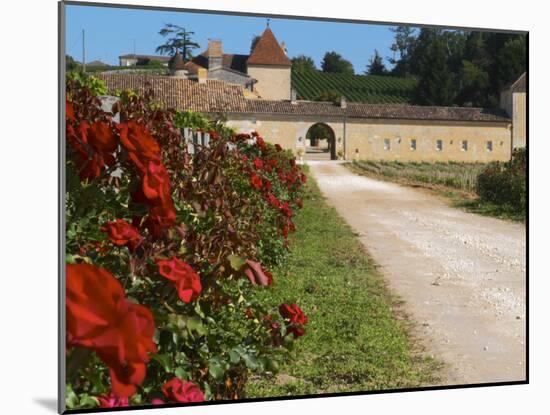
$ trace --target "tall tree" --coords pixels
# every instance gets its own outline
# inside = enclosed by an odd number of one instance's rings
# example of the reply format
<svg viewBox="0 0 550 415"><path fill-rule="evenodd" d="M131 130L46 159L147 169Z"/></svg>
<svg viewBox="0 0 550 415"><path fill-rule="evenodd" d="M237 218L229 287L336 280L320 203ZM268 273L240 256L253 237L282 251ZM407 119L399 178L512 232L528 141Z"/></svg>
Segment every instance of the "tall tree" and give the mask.
<svg viewBox="0 0 550 415"><path fill-rule="evenodd" d="M396 26L389 29L394 33L394 41L390 48L393 52L393 57L389 58L389 62L394 66L392 73L398 76L407 76L411 74L410 59L414 49L416 38L416 29L409 26Z"/></svg>
<svg viewBox="0 0 550 415"><path fill-rule="evenodd" d="M338 73L351 75L355 74L353 66L351 62L345 59L343 59L341 55L334 51L332 51L325 54L321 65L323 72L332 73Z"/></svg>
<svg viewBox="0 0 550 415"><path fill-rule="evenodd" d="M379 54L377 50L375 49L375 54L371 57L370 64L366 66L368 67L364 74L371 75L385 75L387 74L387 70L383 62L382 58Z"/></svg>
<svg viewBox="0 0 550 415"><path fill-rule="evenodd" d="M307 71L316 70L315 63L311 57L303 55L299 55L291 59L292 65L292 71L298 73L303 73Z"/></svg>
<svg viewBox="0 0 550 415"><path fill-rule="evenodd" d="M447 64L447 54L446 45L440 31L435 29L422 29L418 38L416 47L418 56L416 66L418 82L414 94L414 100L416 104L425 105L453 105L454 95L452 81L452 77Z"/></svg>
<svg viewBox="0 0 550 415"><path fill-rule="evenodd" d="M156 48L156 52L162 54L175 55L179 50L184 60L191 60L193 56L192 50L200 47L199 44L193 41L192 37L195 33L192 31L188 31L182 27L174 24L168 23L159 32L160 35L168 38L165 44L161 45Z"/></svg>
<svg viewBox="0 0 550 415"><path fill-rule="evenodd" d="M253 51L257 44L260 39L260 37L259 35L255 35L252 37L250 49L250 53L251 55Z"/></svg>

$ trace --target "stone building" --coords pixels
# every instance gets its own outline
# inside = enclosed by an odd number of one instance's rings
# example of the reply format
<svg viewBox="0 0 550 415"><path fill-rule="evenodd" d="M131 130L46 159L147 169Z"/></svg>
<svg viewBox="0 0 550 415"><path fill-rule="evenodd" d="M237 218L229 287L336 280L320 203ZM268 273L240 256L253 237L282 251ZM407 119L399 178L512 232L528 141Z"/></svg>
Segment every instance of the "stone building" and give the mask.
<svg viewBox="0 0 550 415"><path fill-rule="evenodd" d="M517 80L505 88L501 93L501 98L500 105L512 119L512 136L513 148L524 147L527 145L527 133L526 129L527 123L526 117L527 111L527 78L526 73L523 73Z"/></svg>
<svg viewBox="0 0 550 415"><path fill-rule="evenodd" d="M99 74L110 90L133 89L141 93L151 87L155 98L176 109L197 111L213 117L223 117L228 125L242 132L258 131L265 139L297 152L305 150L305 137L312 126L319 123L325 124L331 131L331 158L415 161L450 161L487 162L496 160L505 161L510 159L512 148L512 120L504 110L491 110L467 107L436 107L393 104L334 103L290 100L270 100L247 96L241 85L210 79L200 82L190 79L163 76Z"/></svg>
<svg viewBox="0 0 550 415"><path fill-rule="evenodd" d="M298 153L305 151L308 131L315 125L322 124L329 133L330 158L414 161L453 161L474 162L505 161L511 159L512 149L526 145L526 73L502 92L500 110L465 107L450 107L418 106L399 104L370 104L343 100L339 103L297 100L291 85L291 63L287 56L284 44L278 41L268 26L249 55L227 54L223 52L221 40L210 39L207 50L186 63L178 53L169 61L170 76L159 76L105 73L100 76L112 91L130 88L140 92L152 87L155 98L176 109L197 111L213 117L223 117L228 125L241 132L257 131L266 139Z"/></svg>

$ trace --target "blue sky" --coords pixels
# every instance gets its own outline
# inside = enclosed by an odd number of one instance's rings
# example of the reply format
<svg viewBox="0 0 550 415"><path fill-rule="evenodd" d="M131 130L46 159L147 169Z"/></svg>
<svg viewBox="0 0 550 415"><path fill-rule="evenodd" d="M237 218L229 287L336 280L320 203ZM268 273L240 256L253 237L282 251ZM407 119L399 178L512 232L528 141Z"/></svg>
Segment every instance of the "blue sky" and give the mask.
<svg viewBox="0 0 550 415"><path fill-rule="evenodd" d="M165 40L158 33L165 23L173 23L195 32L194 40L200 44L202 50L206 48L209 38L221 39L224 52L248 54L252 37L261 34L266 26L266 18L257 17L228 16L211 14L94 7L69 5L67 9L66 46L67 53L79 61L82 59L82 29L86 30L86 62L98 59L110 64L118 64L118 55L133 53L134 41L137 54L155 54L155 48ZM278 40L286 43L289 57L304 54L313 58L319 68L325 52L334 50L353 63L356 73L363 73L376 48L384 58L393 55L389 48L393 39L393 35L388 26L368 24L325 22L271 18L270 26Z"/></svg>

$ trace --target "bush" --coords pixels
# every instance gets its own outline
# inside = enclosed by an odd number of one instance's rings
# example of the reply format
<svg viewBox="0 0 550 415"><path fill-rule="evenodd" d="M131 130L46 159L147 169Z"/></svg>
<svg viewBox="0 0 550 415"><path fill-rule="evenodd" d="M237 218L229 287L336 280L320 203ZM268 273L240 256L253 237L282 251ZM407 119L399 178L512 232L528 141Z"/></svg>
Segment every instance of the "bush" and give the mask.
<svg viewBox="0 0 550 415"><path fill-rule="evenodd" d="M268 266L282 261L288 248L287 235L293 230L292 213L302 205L300 193L305 178L290 152L266 143L259 135L232 135L226 127L211 131L210 147L196 147L194 155L189 154L180 131L187 119L153 101L150 94L123 93L112 111L120 113L120 123L114 123L111 113L102 111L99 100L87 81L75 77L67 79L67 180L66 184L67 310L67 405L68 409L242 398L249 373L275 371L279 361L288 358L293 342L305 333L306 316L296 304L263 304L254 299L256 290L268 289L273 281Z"/></svg>
<svg viewBox="0 0 550 415"><path fill-rule="evenodd" d="M512 160L506 163L494 162L489 164L482 173L478 176L476 189L477 193L482 200L501 205L506 205L518 213L524 213L526 209L526 198L527 184L526 179L527 153L525 148L514 150Z"/></svg>

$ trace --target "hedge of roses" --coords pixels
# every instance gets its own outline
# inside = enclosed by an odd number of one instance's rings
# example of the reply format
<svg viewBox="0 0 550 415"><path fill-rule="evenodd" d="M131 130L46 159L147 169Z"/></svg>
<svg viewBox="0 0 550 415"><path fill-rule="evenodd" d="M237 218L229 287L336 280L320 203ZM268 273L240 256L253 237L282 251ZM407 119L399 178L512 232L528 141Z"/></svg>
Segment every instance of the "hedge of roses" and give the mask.
<svg viewBox="0 0 550 415"><path fill-rule="evenodd" d="M283 260L288 248L287 235L294 230L293 215L302 205L300 194L305 178L291 153L267 143L257 134L233 134L221 124L201 121L209 130L211 141L208 147L197 146L191 155L180 131L189 117L163 107L146 94L141 97L129 92L122 93L112 112L102 112L100 101L81 79L68 78L66 112L67 149L66 239L67 251L67 405L69 409L80 408L199 402L205 400L243 398L246 381L251 372L275 371L280 360L288 357L294 341L306 333L307 317L296 303L262 304L255 300L254 293L276 283L268 269ZM113 120L113 113L120 113L120 123Z"/></svg>

